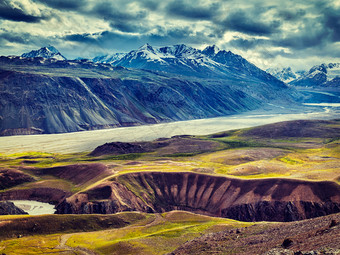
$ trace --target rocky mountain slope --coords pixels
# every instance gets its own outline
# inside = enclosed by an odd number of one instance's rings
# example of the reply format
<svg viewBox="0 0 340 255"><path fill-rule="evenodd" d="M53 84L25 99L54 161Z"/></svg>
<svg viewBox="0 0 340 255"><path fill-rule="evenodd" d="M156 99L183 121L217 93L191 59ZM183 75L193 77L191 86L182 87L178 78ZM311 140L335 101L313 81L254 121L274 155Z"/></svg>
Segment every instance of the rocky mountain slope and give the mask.
<svg viewBox="0 0 340 255"><path fill-rule="evenodd" d="M298 78L294 80L292 80L289 84L294 86L305 87L314 87L319 88L317 87L323 88L321 87L328 88L339 88L340 86L340 63L330 63L328 64L323 64L316 66L312 67L309 71L305 73Z"/></svg>
<svg viewBox="0 0 340 255"><path fill-rule="evenodd" d="M128 126L173 121L214 117L242 112L257 108L267 103L274 101L278 104L293 103L296 91L259 69L246 69L250 64L241 58L236 56L241 64L232 68L240 69L243 74L238 73L220 78L201 78L161 72L113 67L108 64L99 64L84 60L74 61L35 58L5 57L0 57L0 135L10 135L69 132L113 127ZM230 53L221 53L221 62ZM219 58L219 53L214 57Z"/></svg>
<svg viewBox="0 0 340 255"><path fill-rule="evenodd" d="M47 46L49 47L42 47L41 49L37 50L33 50L27 53L22 54L21 57L28 58L39 58L37 57L43 58L47 58L47 59L51 58L59 60L66 60L66 59L56 48L52 46Z"/></svg>
<svg viewBox="0 0 340 255"><path fill-rule="evenodd" d="M278 79L286 83L288 83L300 77L302 73L301 72L299 73L295 72L290 68L292 67L288 67L284 68L270 68L266 70L266 71Z"/></svg>
<svg viewBox="0 0 340 255"><path fill-rule="evenodd" d="M104 63L108 63L110 64L116 62L114 61L118 61L126 55L127 54L121 53L114 53L116 54L106 55L98 56L92 59L93 62Z"/></svg>
<svg viewBox="0 0 340 255"><path fill-rule="evenodd" d="M145 45L124 55L118 53L114 54L109 57L99 58L93 60L100 63L110 63L115 66L121 66L125 67L161 71L179 74L187 76L191 76L209 78L226 78L239 81L247 78L260 80L266 82L278 85L280 82L272 76L250 63L245 59L240 56L229 51L218 49L215 45L206 47L203 51L183 44L163 47L154 47L146 43ZM108 61L111 57L112 61Z"/></svg>

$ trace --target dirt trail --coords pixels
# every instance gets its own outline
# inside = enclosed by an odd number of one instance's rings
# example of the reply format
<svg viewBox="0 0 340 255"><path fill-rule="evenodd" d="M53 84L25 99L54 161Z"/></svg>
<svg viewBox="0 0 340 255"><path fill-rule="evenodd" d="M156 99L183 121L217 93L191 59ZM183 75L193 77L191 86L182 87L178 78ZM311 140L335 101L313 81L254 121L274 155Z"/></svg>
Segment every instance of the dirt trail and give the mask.
<svg viewBox="0 0 340 255"><path fill-rule="evenodd" d="M59 245L54 248L56 249L60 249L72 252L75 254L86 255L99 255L93 251L86 248L77 246L78 247L71 247L67 245L66 244L66 243L70 237L77 233L74 233L70 234L66 234L61 236ZM155 214L155 217L150 219L151 221L147 223L144 227L148 227L154 225L155 225L161 222L163 218L161 215ZM136 228L141 226L134 226L132 228ZM128 227L131 228L131 227L132 226L127 226L124 228Z"/></svg>

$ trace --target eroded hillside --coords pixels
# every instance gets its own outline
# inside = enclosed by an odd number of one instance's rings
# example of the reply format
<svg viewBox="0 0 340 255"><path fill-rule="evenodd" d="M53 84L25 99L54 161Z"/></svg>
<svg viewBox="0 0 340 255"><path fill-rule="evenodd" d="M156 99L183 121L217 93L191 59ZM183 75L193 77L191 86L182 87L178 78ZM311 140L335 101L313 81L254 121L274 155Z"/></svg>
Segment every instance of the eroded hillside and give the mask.
<svg viewBox="0 0 340 255"><path fill-rule="evenodd" d="M240 254L247 254L249 248L260 244L262 253L274 249L280 249L284 239L290 238L293 242L293 250L306 252L317 249L303 240L315 240L320 243L319 250L330 248L338 249L333 238L339 235L338 218L340 199L339 182L340 171L339 120L329 121L292 121L239 130L234 130L206 136L180 136L148 142L122 143L106 143L92 152L69 154L35 152L1 155L0 184L2 188L0 195L1 200L26 199L55 203L59 213L72 213L78 215L40 216L4 216L0 220L0 228L6 228L6 235L0 246L3 252L22 252L22 247L33 244L31 251L89 252L104 254L125 251L129 254L165 254L176 250L174 254L203 253L208 249L227 254L234 249L239 249ZM276 223L271 221L294 221L308 218L313 220L291 223ZM138 212L118 214L110 216L105 214L131 210ZM228 247L221 245L220 240L234 240ZM295 227L301 228L296 236L291 234ZM271 234L276 235L272 242L265 241ZM54 227L49 231L44 227L47 223ZM202 235L208 235L188 243L184 243ZM25 236L13 242L13 236ZM272 223L249 223L264 220ZM227 217L248 222L231 221ZM314 232L312 224L319 224ZM188 212L176 212L172 210L184 210ZM27 227L18 229L19 224ZM156 249L154 242L160 243ZM202 214L196 216L190 212ZM239 243L235 238L241 238ZM213 248L220 246L220 250Z"/></svg>

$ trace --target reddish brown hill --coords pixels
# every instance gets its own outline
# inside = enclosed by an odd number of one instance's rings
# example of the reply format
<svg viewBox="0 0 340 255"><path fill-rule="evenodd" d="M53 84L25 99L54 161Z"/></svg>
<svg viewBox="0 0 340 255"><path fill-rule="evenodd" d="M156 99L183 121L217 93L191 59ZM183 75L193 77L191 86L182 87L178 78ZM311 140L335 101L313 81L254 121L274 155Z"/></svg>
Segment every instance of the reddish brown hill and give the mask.
<svg viewBox="0 0 340 255"><path fill-rule="evenodd" d="M271 124L261 126L253 128L243 133L243 135L248 136L253 136L263 138L286 138L293 137L298 138L309 137L326 138L330 138L339 137L340 133L340 121L309 120L295 120L293 121L288 121Z"/></svg>
<svg viewBox="0 0 340 255"><path fill-rule="evenodd" d="M219 147L220 146L218 142L201 140L187 136L176 136L171 138L164 138L149 142L139 142L127 143L119 142L107 143L103 145L97 147L94 151L90 153L91 156L112 155L117 155L133 153L137 153L156 152L157 155L164 155L182 153L199 153L206 152Z"/></svg>
<svg viewBox="0 0 340 255"><path fill-rule="evenodd" d="M59 189L53 188L32 188L30 189L22 189L10 190L5 192L1 192L0 195L0 200L34 200L43 202L47 202L55 204L57 204L61 201L62 201L67 197L71 195L71 193Z"/></svg>
<svg viewBox="0 0 340 255"><path fill-rule="evenodd" d="M35 179L19 170L9 169L0 169L0 190L10 188L23 183L28 182L35 181L33 180Z"/></svg>
<svg viewBox="0 0 340 255"><path fill-rule="evenodd" d="M64 179L69 180L75 184L81 185L99 176L105 177L113 173L105 165L98 163L92 164L78 164L70 165L39 169L39 168L32 170L35 174L40 175L51 175L60 178Z"/></svg>
<svg viewBox="0 0 340 255"><path fill-rule="evenodd" d="M175 210L184 210L214 216L225 217L245 221L292 221L326 215L333 213L340 212L340 186L332 182L313 182L285 179L271 179L245 180L191 173L141 172L137 173L124 174L102 184L86 192L76 194L64 200L57 208L57 213L112 213L133 210L148 212L161 212Z"/></svg>

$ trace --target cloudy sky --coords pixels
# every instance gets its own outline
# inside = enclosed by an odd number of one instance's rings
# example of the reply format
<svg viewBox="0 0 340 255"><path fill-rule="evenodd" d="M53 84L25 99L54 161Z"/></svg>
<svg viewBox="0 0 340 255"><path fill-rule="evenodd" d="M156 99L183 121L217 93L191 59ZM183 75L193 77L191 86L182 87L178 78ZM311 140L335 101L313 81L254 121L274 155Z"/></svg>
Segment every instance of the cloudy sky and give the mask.
<svg viewBox="0 0 340 255"><path fill-rule="evenodd" d="M0 55L16 55L51 44L69 59L80 57L91 58L100 55L117 52L127 52L148 43L154 46L163 46L183 43L198 48L215 44L222 49L229 50L242 56L262 68L291 66L295 69L308 69L313 65L325 62L340 62L340 0L172 0L15 0L0 0Z"/></svg>

